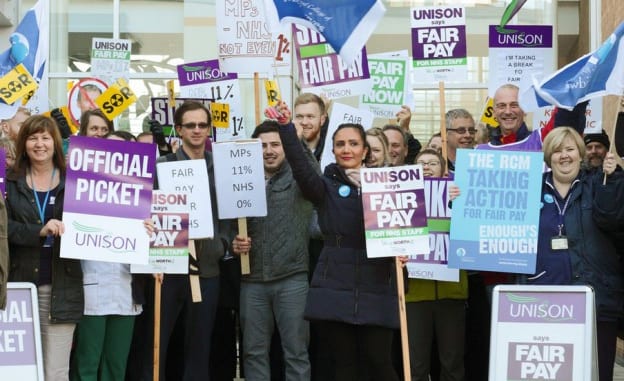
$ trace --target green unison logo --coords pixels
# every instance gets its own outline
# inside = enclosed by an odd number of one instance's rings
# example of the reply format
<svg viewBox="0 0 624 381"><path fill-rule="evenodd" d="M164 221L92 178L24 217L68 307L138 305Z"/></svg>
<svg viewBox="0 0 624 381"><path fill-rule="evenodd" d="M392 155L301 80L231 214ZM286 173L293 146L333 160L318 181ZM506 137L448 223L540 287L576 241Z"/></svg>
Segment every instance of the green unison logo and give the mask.
<svg viewBox="0 0 624 381"><path fill-rule="evenodd" d="M76 230L74 240L76 245L87 248L97 248L104 249L117 254L127 253L136 251L136 239L115 235L100 228L88 226L75 221L71 224Z"/></svg>
<svg viewBox="0 0 624 381"><path fill-rule="evenodd" d="M527 1L528 0L512 0L510 4L506 8L502 16L499 24L496 28L497 32L503 34L512 34L518 31L514 29L509 29L506 27L509 22L520 10Z"/></svg>

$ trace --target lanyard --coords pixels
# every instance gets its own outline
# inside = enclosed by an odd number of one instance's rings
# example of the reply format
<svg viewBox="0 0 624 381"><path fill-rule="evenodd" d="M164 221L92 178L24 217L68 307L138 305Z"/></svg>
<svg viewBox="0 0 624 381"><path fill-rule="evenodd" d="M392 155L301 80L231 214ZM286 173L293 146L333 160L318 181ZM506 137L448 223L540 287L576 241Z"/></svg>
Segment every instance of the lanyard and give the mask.
<svg viewBox="0 0 624 381"><path fill-rule="evenodd" d="M558 210L558 233L561 237L564 226L564 216L570 200L572 192L572 186L569 190L564 203L563 210L560 206L556 196L553 196L554 202Z"/></svg>
<svg viewBox="0 0 624 381"><path fill-rule="evenodd" d="M54 167L52 174L50 182L49 187L45 195L43 203L41 204L35 188L36 188L32 177L32 172L30 172L30 178L33 190L33 194L36 202L40 218L41 224L45 224L44 218L45 216L45 209L47 206L48 201L50 192L53 184L56 170Z"/></svg>

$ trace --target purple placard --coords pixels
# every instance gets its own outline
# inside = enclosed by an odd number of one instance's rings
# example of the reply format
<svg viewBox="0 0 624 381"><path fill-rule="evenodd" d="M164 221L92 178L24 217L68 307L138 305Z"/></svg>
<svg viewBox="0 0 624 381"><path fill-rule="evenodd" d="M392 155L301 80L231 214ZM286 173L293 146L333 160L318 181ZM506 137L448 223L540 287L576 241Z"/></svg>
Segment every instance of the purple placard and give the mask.
<svg viewBox="0 0 624 381"><path fill-rule="evenodd" d="M344 63L340 57L331 49L322 35L310 29L300 25L293 24L293 38L295 42L295 46L299 75L299 82L302 88L311 87L324 86L333 84L366 79L370 78L366 49L367 48L363 47L361 53L353 63Z"/></svg>
<svg viewBox="0 0 624 381"><path fill-rule="evenodd" d="M545 380L564 381L573 380L573 366L574 344L569 344L545 342L510 342L508 345L508 359L507 380Z"/></svg>
<svg viewBox="0 0 624 381"><path fill-rule="evenodd" d="M414 207L413 202L418 203L425 199L425 194L423 189L415 189L404 191L373 192L362 194L364 213L365 229L370 230L418 227L423 227L427 226L426 212L424 207ZM399 219L401 223L396 223Z"/></svg>
<svg viewBox="0 0 624 381"><path fill-rule="evenodd" d="M64 211L75 213L115 217L143 219L150 214L155 165L156 148L154 144L150 144L77 136L71 137L68 154Z"/></svg>
<svg viewBox="0 0 624 381"><path fill-rule="evenodd" d="M188 224L189 222L188 213L162 212L152 214L151 218L155 226L155 231L150 240L150 248L187 248L189 239L188 234Z"/></svg>
<svg viewBox="0 0 624 381"><path fill-rule="evenodd" d="M2 197L4 197L6 193L6 153L5 149L1 148L0 149L0 190Z"/></svg>
<svg viewBox="0 0 624 381"><path fill-rule="evenodd" d="M553 30L552 26L540 25L513 25L509 27L516 31L515 33L503 34L496 31L497 25L489 25L489 48L551 48L553 43Z"/></svg>
<svg viewBox="0 0 624 381"><path fill-rule="evenodd" d="M0 346L0 366L37 365L36 352L36 347L34 325L40 323L34 321L32 307L32 298L30 289L15 289L9 288L7 291L7 305L5 310L0 310ZM32 292L36 292L34 288Z"/></svg>
<svg viewBox="0 0 624 381"><path fill-rule="evenodd" d="M180 86L186 86L219 81L226 80L237 79L237 73L228 73L221 70L219 64L219 59L214 60L193 62L180 65L177 66L178 78Z"/></svg>
<svg viewBox="0 0 624 381"><path fill-rule="evenodd" d="M542 323L569 324L584 324L586 319L586 294L581 292L533 292L511 291L502 291L499 295L498 322Z"/></svg>
<svg viewBox="0 0 624 381"><path fill-rule="evenodd" d="M413 60L419 60L462 58L467 57L466 38L465 25L456 25L454 26L412 28L412 44Z"/></svg>
<svg viewBox="0 0 624 381"><path fill-rule="evenodd" d="M428 256L424 255L418 255L410 258L410 262L418 263L439 264L448 264L448 259L449 237L451 210L449 206L448 187L452 182L452 178L425 178L424 183L424 192L426 204L426 210L427 224L429 228L429 238L430 252Z"/></svg>

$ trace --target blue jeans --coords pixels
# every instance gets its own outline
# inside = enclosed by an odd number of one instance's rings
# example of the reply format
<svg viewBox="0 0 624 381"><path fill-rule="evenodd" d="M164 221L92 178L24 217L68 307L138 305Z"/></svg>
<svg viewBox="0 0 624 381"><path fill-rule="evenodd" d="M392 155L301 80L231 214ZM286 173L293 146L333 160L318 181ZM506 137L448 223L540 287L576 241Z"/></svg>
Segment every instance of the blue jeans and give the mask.
<svg viewBox="0 0 624 381"><path fill-rule="evenodd" d="M308 289L307 273L299 273L286 278L275 281L262 283L246 282L241 283L240 303L241 325L244 337L243 344L243 352L245 375L246 381L263 380L270 380L269 350L275 322L280 333L284 357L286 381L309 381L311 374L307 350L309 339L309 324L303 317Z"/></svg>

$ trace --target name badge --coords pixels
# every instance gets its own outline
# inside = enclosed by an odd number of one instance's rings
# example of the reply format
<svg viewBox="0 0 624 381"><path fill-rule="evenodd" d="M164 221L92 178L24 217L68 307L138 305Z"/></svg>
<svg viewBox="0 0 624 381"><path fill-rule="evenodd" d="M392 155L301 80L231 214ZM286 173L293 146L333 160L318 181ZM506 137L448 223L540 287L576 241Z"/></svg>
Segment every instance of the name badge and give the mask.
<svg viewBox="0 0 624 381"><path fill-rule="evenodd" d="M567 237L562 235L558 235L551 238L551 249L554 250L567 250L568 248L568 242Z"/></svg>

